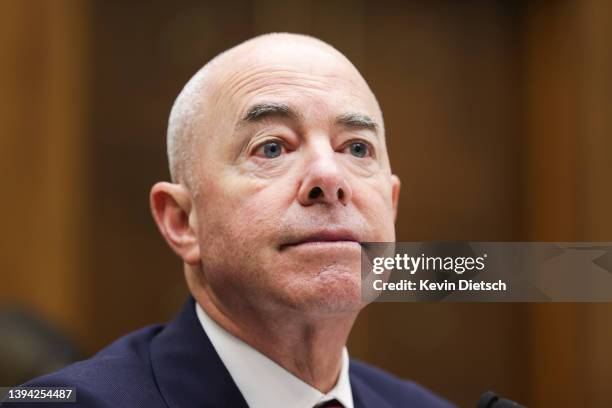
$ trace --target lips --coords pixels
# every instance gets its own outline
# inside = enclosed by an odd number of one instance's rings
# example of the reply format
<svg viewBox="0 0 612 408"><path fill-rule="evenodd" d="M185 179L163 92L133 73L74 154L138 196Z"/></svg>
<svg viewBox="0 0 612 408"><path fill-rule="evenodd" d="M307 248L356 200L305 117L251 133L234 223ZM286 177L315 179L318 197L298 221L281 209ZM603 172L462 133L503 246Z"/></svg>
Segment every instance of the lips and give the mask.
<svg viewBox="0 0 612 408"><path fill-rule="evenodd" d="M293 247L306 244L318 243L351 242L359 243L359 240L356 234L349 230L337 229L326 229L306 234L288 239L287 241L280 246L281 250L289 247Z"/></svg>

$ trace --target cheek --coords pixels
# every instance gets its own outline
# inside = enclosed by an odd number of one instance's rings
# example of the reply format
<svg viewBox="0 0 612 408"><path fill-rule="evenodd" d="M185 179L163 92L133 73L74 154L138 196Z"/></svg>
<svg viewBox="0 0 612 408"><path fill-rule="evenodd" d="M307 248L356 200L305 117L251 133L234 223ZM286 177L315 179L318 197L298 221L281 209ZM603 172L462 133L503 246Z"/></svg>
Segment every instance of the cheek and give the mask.
<svg viewBox="0 0 612 408"><path fill-rule="evenodd" d="M395 240L395 231L392 200L391 187L389 182L377 178L365 181L360 179L360 185L353 189L353 202L363 216L370 228L370 241L391 242Z"/></svg>
<svg viewBox="0 0 612 408"><path fill-rule="evenodd" d="M203 200L204 214L201 221L201 228L203 232L203 241L223 240L230 246L240 246L241 250L264 245L276 234L279 228L279 221L291 201L291 195L287 188L268 181L264 182L259 180L246 180L238 181L220 180L207 193L213 198L207 202L205 196Z"/></svg>
<svg viewBox="0 0 612 408"><path fill-rule="evenodd" d="M235 290L242 285L248 285L250 293L274 284L269 281L275 277L268 272L274 269L274 263L276 259L276 247L278 240L279 221L284 211L283 204L286 200L280 192L269 188L253 188L253 186L240 186L235 183L231 185L227 184L222 188L218 186L217 196L206 204L206 199L202 197L204 212L199 236L203 269L209 282L219 290Z"/></svg>

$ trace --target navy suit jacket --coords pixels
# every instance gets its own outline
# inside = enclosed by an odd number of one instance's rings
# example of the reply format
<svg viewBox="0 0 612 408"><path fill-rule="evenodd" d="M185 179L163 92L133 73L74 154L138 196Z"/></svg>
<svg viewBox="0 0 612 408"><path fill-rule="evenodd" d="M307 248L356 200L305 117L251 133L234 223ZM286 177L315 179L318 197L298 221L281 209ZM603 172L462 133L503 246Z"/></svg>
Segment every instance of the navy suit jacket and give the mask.
<svg viewBox="0 0 612 408"><path fill-rule="evenodd" d="M121 338L89 359L75 363L57 372L30 381L24 386L76 386L77 403L16 404L12 403L2 405L8 407L44 407L133 408L159 408L247 407L245 400L212 345L196 316L194 299L190 299L176 319L165 325L155 325L139 330ZM448 408L451 404L414 383L400 379L363 363L350 360L349 373L355 408L373 407Z"/></svg>

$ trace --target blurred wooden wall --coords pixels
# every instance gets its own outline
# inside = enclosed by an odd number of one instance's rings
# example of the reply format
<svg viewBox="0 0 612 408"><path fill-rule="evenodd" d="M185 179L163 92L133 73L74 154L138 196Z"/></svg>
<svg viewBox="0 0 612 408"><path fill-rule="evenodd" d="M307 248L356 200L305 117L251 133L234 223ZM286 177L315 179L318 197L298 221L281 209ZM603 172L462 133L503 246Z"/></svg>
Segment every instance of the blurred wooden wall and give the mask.
<svg viewBox="0 0 612 408"><path fill-rule="evenodd" d="M0 2L0 164L4 177L0 208L5 228L0 247L0 303L26 305L67 331L90 353L130 330L171 317L186 295L180 263L165 246L148 213L147 191L156 180L166 179L165 128L170 106L183 84L200 66L217 53L256 34L272 31L306 32L330 42L354 61L378 96L385 114L391 162L403 181L398 229L398 240L562 241L581 240L612 241L612 191L606 187L612 171L611 76L612 4L604 0L470 1L401 2L292 0L282 3L269 0L218 2L139 2L82 0L34 1L4 0ZM348 344L352 355L422 383L462 406L473 406L481 392L490 389L532 406L611 406L612 390L607 384L612 376L612 308L607 304L373 304L361 315Z"/></svg>
<svg viewBox="0 0 612 408"><path fill-rule="evenodd" d="M524 239L547 241L612 241L612 191L608 187L612 171L612 53L612 3L602 0L556 2L546 1L528 3L523 37L525 46L525 119L524 146L527 150L524 169L525 190ZM605 407L612 406L612 390L609 385L612 374L612 304L533 304L530 309L529 346L533 368L530 374L530 396L534 406L576 406Z"/></svg>
<svg viewBox="0 0 612 408"><path fill-rule="evenodd" d="M0 240L0 305L15 304L25 305L74 335L80 341L95 327L90 317L95 306L90 303L92 270L89 261L89 242L91 238L89 204L94 197L88 196L86 188L91 180L86 169L90 160L86 153L90 140L88 136L91 123L89 119L91 71L90 60L91 45L88 2L66 0L55 2L2 0L0 5L0 167L2 178L0 209L2 220L2 236Z"/></svg>

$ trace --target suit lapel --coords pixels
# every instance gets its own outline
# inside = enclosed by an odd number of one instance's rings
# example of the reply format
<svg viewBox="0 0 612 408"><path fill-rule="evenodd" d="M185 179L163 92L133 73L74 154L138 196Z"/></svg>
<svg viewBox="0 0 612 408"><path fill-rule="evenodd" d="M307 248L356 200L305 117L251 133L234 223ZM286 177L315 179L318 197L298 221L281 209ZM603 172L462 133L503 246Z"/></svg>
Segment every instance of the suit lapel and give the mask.
<svg viewBox="0 0 612 408"><path fill-rule="evenodd" d="M363 378L358 376L352 368L350 363L349 368L349 374L354 404L354 408L371 408L369 407L384 408L391 407L379 394L376 390L371 387Z"/></svg>
<svg viewBox="0 0 612 408"><path fill-rule="evenodd" d="M151 342L151 359L152 367L159 389L169 408L224 407L248 407L239 390L215 350L200 324L195 313L195 301L191 297L177 318L166 326Z"/></svg>

